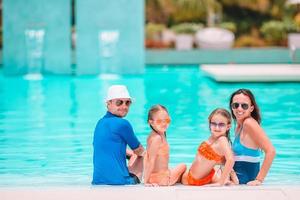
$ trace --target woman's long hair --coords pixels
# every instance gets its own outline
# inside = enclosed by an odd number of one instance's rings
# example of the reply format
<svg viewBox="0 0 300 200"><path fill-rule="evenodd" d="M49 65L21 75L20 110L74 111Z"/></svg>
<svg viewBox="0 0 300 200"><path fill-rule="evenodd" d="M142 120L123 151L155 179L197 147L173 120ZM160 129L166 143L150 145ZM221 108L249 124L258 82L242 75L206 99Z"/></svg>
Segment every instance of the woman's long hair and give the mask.
<svg viewBox="0 0 300 200"><path fill-rule="evenodd" d="M230 98L229 106L230 108L233 119L236 120L236 118L232 110L231 106L233 99L234 96L239 94L243 94L249 97L252 105L254 106L254 110L251 113L251 117L253 117L258 123L259 124L261 123L261 119L260 110L256 102L255 98L253 94L250 90L246 89L239 89L233 93L232 94Z"/></svg>

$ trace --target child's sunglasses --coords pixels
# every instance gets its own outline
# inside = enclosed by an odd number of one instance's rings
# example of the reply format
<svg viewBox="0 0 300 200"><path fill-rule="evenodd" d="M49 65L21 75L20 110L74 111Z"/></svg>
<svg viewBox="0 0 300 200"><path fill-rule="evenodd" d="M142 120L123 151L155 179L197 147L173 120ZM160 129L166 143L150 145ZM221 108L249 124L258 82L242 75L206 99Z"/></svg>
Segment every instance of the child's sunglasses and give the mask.
<svg viewBox="0 0 300 200"><path fill-rule="evenodd" d="M219 129L224 129L225 128L227 124L221 122L221 123L214 122L210 122L210 126L211 128L215 128L219 127Z"/></svg>
<svg viewBox="0 0 300 200"><path fill-rule="evenodd" d="M172 121L171 120L170 118L165 118L167 119L158 119L154 120L155 122L156 123L160 125L160 124L164 123L168 124Z"/></svg>

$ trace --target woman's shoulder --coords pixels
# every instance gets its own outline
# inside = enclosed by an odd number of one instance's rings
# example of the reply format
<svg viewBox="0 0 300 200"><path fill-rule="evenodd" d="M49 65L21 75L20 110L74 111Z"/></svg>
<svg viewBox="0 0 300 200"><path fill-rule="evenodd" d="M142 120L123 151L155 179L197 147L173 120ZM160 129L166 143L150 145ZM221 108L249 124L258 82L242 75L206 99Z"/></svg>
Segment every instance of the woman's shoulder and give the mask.
<svg viewBox="0 0 300 200"><path fill-rule="evenodd" d="M249 117L245 119L243 123L243 128L248 128L260 126L257 121L253 118L251 117Z"/></svg>
<svg viewBox="0 0 300 200"><path fill-rule="evenodd" d="M254 118L251 117L246 119L245 120L243 124L243 132L245 132L247 134L251 135L255 135L260 132L261 132L262 128L260 125Z"/></svg>

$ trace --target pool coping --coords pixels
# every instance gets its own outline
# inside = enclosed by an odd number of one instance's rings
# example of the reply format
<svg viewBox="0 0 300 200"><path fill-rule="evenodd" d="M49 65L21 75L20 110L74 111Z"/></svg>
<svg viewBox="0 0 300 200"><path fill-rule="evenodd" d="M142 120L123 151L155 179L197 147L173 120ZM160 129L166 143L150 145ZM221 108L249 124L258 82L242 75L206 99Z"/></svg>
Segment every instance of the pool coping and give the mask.
<svg viewBox="0 0 300 200"><path fill-rule="evenodd" d="M218 82L300 82L300 64L213 64L215 65L209 64L211 65L200 65L201 70L209 77L213 79Z"/></svg>
<svg viewBox="0 0 300 200"><path fill-rule="evenodd" d="M207 199L211 200L220 199L240 200L241 198L244 200L263 199L282 200L294 200L299 199L300 193L300 185L273 185L251 186L239 185L241 186L210 187L204 186L200 187L194 186L187 186L179 185L168 187L144 187L142 184L137 186L64 186L60 187L56 186L50 187L4 187L0 188L0 195L2 200L12 200L16 199L29 200L41 199L45 200L60 199L73 199L71 200L88 199L92 200L107 199L117 200L124 199L137 200L146 199L144 200L163 199L192 200Z"/></svg>
<svg viewBox="0 0 300 200"><path fill-rule="evenodd" d="M145 64L152 65L162 64L169 65L176 65L199 64L231 64L229 63L238 64L267 64L265 63L274 64L274 63L281 64L286 63L295 64L300 63L300 50L295 55L295 59L292 59L290 53L290 49L285 47L266 47L262 48L237 48L217 50L201 49L195 49L183 51L180 51L172 49L145 49Z"/></svg>

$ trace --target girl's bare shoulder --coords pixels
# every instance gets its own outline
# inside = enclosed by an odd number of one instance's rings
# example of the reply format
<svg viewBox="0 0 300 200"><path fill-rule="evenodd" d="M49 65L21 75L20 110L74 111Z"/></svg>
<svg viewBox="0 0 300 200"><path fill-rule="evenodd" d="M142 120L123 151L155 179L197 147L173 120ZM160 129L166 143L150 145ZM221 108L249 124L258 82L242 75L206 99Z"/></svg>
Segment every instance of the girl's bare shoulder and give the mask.
<svg viewBox="0 0 300 200"><path fill-rule="evenodd" d="M148 137L147 142L149 144L161 144L162 143L162 139L161 136L155 133L151 133Z"/></svg>

